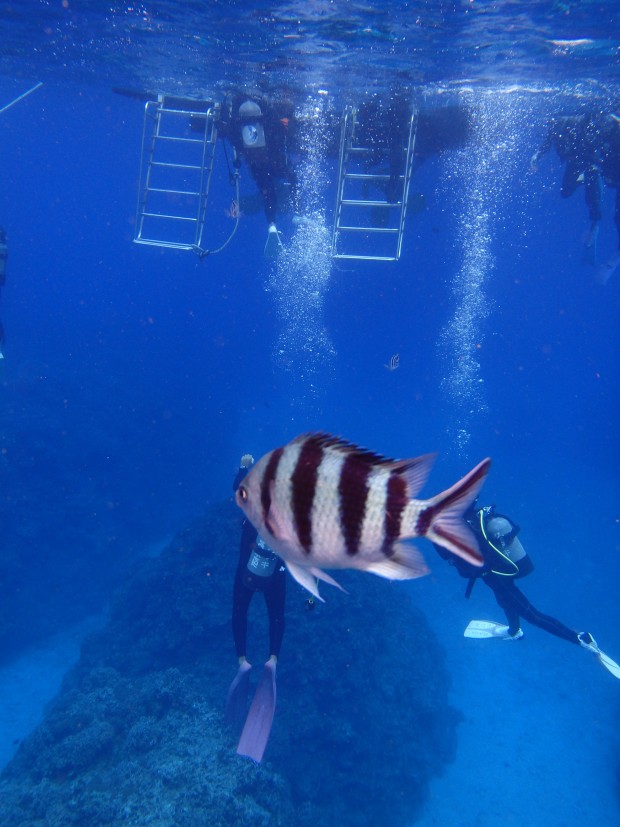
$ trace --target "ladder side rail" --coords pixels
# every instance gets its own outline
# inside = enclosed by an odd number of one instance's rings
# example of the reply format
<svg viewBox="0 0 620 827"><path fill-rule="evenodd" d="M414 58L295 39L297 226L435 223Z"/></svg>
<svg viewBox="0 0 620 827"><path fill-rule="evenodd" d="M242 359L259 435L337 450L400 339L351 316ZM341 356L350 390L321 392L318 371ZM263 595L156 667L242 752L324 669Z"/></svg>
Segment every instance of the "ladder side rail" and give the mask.
<svg viewBox="0 0 620 827"><path fill-rule="evenodd" d="M151 111L157 104L152 101L147 101L145 107L140 165L140 171L138 200L136 216L136 227L135 240L141 239L144 228L144 217L147 210L147 206L150 178L150 172L154 149L153 133L156 127L151 122L150 135L151 136L148 153L148 160L145 159L147 142L147 125L149 125L149 117L153 122L157 117L157 115L152 115Z"/></svg>
<svg viewBox="0 0 620 827"><path fill-rule="evenodd" d="M195 250L202 250L202 241L206 217L206 213L213 169L216 143L217 139L217 128L213 109L209 109L205 126L205 133L202 158L202 166L199 189L200 195L197 206L197 222L194 244Z"/></svg>
<svg viewBox="0 0 620 827"><path fill-rule="evenodd" d="M411 116L409 129L403 191L400 220L399 226L400 230L397 243L397 251L396 256L398 261L400 258L408 203L409 191L411 181L416 140L418 119L416 110L414 110Z"/></svg>
<svg viewBox="0 0 620 827"><path fill-rule="evenodd" d="M342 120L340 140L339 156L338 179L336 198L336 203L332 236L332 255L335 255L337 246L341 218L342 204L347 171L348 167L348 152L347 150L353 130L354 108L348 105L344 111Z"/></svg>
<svg viewBox="0 0 620 827"><path fill-rule="evenodd" d="M345 206L347 201L346 195L347 189L351 192L351 187L347 187L347 182L352 180L349 176L349 170L353 159L352 156L354 149L353 145L356 138L357 116L357 109L353 106L348 107L348 118L346 140L344 144L344 153L343 175L341 185L341 190L339 196L339 216L338 229L341 229L343 220L343 206Z"/></svg>
<svg viewBox="0 0 620 827"><path fill-rule="evenodd" d="M162 110L161 102L159 100L155 106L153 117L154 122L150 140L149 159L147 169L144 194L144 205L143 216L147 217L149 210L150 195L153 191L151 184L153 172L158 163L154 160L157 142L161 132Z"/></svg>

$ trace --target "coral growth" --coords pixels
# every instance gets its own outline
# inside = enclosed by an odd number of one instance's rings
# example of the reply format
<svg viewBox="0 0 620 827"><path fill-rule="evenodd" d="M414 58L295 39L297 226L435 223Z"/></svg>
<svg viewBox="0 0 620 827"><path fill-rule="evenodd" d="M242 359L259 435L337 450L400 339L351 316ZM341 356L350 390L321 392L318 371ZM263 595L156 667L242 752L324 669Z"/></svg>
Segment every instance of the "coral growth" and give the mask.
<svg viewBox="0 0 620 827"><path fill-rule="evenodd" d="M440 649L422 617L409 602L410 588L362 574L344 573L339 577L350 594L325 589L328 602L309 611L305 593L289 580L286 639L278 669L278 708L264 763L260 767L235 755L236 735L223 727L222 704L236 667L229 625L231 590L239 537L239 515L229 504L214 509L180 534L158 558L141 562L118 594L107 627L84 642L81 658L40 727L24 742L0 780L0 822L6 827L99 827L104 824L120 827L188 827L254 825L310 827L412 824L424 801L429 781L453 756L458 715L447 703L448 682ZM258 665L267 657L266 614L259 596L251 610L250 659Z"/></svg>

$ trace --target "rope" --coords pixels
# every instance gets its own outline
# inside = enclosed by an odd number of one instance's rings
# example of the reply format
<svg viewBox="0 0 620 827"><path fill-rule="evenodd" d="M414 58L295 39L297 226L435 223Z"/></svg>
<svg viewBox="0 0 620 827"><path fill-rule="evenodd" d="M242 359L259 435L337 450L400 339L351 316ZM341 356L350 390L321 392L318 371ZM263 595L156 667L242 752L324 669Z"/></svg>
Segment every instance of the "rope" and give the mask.
<svg viewBox="0 0 620 827"><path fill-rule="evenodd" d="M20 95L0 109L0 114L4 112L42 86L43 84L42 82L38 82L37 84L22 94Z"/></svg>

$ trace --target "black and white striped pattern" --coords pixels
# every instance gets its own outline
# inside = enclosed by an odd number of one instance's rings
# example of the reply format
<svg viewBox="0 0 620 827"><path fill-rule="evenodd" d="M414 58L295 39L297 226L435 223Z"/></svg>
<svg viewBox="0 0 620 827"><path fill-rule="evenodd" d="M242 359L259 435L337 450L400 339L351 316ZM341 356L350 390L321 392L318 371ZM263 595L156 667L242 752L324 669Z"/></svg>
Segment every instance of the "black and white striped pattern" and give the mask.
<svg viewBox="0 0 620 827"><path fill-rule="evenodd" d="M391 579L405 580L422 576L428 570L420 554L412 545L401 540L424 536L474 565L481 565L482 559L474 537L461 516L479 492L491 462L486 458L448 489L426 500L415 498L424 482L433 460L432 455L405 460L390 460L325 433L313 433L301 436L262 457L243 480L236 493L237 503L265 541L284 561L291 575L305 588L320 599L316 579L338 585L325 569L358 569Z"/></svg>
<svg viewBox="0 0 620 827"><path fill-rule="evenodd" d="M334 564L343 557L376 555L390 557L394 545L403 535L403 525L410 502L409 486L404 474L416 461L399 461L389 460L332 436L319 433L302 436L267 455L262 472L259 485L262 519L269 533L277 537L283 525L295 539L297 547L310 560L318 552L325 563L327 557ZM278 516L279 526L271 523L272 498Z"/></svg>

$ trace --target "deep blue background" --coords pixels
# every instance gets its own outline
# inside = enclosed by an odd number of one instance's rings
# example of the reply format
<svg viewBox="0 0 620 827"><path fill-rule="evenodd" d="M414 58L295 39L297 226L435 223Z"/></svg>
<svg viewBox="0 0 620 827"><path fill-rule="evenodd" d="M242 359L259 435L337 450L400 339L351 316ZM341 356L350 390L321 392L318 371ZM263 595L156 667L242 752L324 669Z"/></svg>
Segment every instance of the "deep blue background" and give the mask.
<svg viewBox="0 0 620 827"><path fill-rule="evenodd" d="M284 375L275 364L272 351L280 327L266 283L270 265L262 257L265 229L263 214L243 217L236 238L224 252L200 262L194 255L132 244L142 125L141 103L101 90L46 86L1 116L3 185L0 194L0 221L7 230L10 252L1 309L8 339L2 374L4 438L11 437L2 459L5 493L41 487L41 496L27 500L34 535L59 506L56 498L46 504L45 489L64 485L65 522L78 521L81 531L114 531L137 552L179 528L209 501L228 497L231 477L242 452L258 455L310 428L333 431L382 453L403 456L439 451L439 459L425 492L431 494L450 484L486 454L495 459L486 495L522 525L526 543L535 557L545 598L569 624L577 620L570 593L580 593L580 617L613 621L615 610L608 584L619 575L618 444L619 278L602 289L579 261L586 215L581 192L568 201L559 200L560 166L548 155L536 177L527 172L527 159L544 130L545 104L539 104L531 132L520 147L522 162L493 224L493 267L485 290L493 312L480 325L481 361L488 411L474 419L468 454L460 453L447 435L452 403L442 397L440 382L445 368L437 352L438 334L452 312L451 284L459 272L461 257L456 229L461 192L449 197L443 178L448 160L432 159L417 172L412 189L426 193L427 210L409 218L402 259L398 264L334 264L323 318L336 352L331 371L322 376L320 395L301 412L289 400L304 392L293 371ZM224 212L232 196L221 156L212 191L213 247L231 230ZM611 193L606 192L601 257L614 250ZM92 575L131 556L121 542L107 561L93 560ZM29 439L54 444L55 467L48 466L45 450L31 450ZM5 80L0 88L3 100L13 98L23 87ZM382 367L395 351L401 354L401 368L391 374ZM3 511L26 518L6 496ZM61 561L81 551L63 547ZM254 190L246 171L241 188ZM18 445L29 455L15 462ZM105 530L97 518L105 511Z"/></svg>

